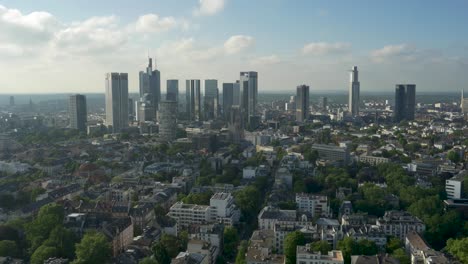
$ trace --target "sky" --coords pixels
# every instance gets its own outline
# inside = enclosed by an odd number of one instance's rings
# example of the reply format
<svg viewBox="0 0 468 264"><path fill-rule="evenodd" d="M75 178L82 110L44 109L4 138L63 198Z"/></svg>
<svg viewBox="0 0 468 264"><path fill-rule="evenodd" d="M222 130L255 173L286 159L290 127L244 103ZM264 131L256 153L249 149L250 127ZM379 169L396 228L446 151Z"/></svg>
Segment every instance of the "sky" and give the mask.
<svg viewBox="0 0 468 264"><path fill-rule="evenodd" d="M238 79L240 71L258 71L258 91L294 92L297 85L308 84L312 91L347 91L350 70L354 65L358 66L362 91L393 91L396 83L415 83L418 91L435 92L460 90L468 85L468 0L435 1L431 0L393 1L360 0L356 1L330 0L326 1L312 0L145 0L134 1L114 0L43 0L39 1L21 0L0 0L0 94L35 93L104 93L104 76L106 72L129 72L129 92L138 92L138 72L145 69L149 56L156 58L156 64L161 73L162 92L166 92L166 79L179 79L179 89L184 92L184 79L218 79L220 89L223 82L233 82Z"/></svg>

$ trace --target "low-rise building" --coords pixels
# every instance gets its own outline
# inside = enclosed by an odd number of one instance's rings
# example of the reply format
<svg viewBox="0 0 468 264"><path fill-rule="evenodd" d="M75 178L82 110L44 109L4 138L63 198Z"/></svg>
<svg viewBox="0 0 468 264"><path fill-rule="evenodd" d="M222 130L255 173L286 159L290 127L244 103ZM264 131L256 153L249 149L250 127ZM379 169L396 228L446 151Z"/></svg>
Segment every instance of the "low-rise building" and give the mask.
<svg viewBox="0 0 468 264"><path fill-rule="evenodd" d="M310 244L306 244L305 246L297 246L296 260L296 264L344 264L344 260L342 252L337 250L329 251L328 254L322 254L319 252L314 252L310 250Z"/></svg>
<svg viewBox="0 0 468 264"><path fill-rule="evenodd" d="M297 193L295 201L296 201L297 209L302 212L306 212L310 213L314 217L319 217L321 216L326 217L330 217L330 210L327 196L318 195L314 195L303 193Z"/></svg>
<svg viewBox="0 0 468 264"><path fill-rule="evenodd" d="M447 180L446 181L446 188L447 198L452 199L459 199L464 198L465 195L463 190L464 190L465 179L468 178L468 171L462 171L455 176Z"/></svg>
<svg viewBox="0 0 468 264"><path fill-rule="evenodd" d="M385 234L389 236L394 236L399 238L403 241L407 235L410 231L423 232L425 231L425 224L418 218L405 211L386 211L384 216L376 220L376 225L380 227Z"/></svg>

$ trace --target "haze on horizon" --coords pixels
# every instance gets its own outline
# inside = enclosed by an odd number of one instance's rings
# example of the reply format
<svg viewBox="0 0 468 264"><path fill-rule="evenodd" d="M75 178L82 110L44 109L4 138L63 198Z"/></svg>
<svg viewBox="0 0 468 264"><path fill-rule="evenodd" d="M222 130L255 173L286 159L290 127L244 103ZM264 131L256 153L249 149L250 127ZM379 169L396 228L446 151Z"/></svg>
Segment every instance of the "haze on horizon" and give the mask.
<svg viewBox="0 0 468 264"><path fill-rule="evenodd" d="M446 1L317 1L264 0L260 1L234 0L149 1L71 1L49 0L44 1L6 0L0 2L0 70L3 76L0 80L0 94L37 93L102 93L104 89L104 73L109 72L128 72L130 93L138 91L138 72L146 67L148 54L155 59L157 67L161 72L162 91L165 92L166 79L218 79L220 84L238 79L240 71L259 71L259 91L284 92L304 83L311 86L311 91L347 90L348 72L355 64L359 68L362 91L392 91L396 83L416 83L418 92L457 91L468 85L468 18L465 14L468 2L462 0ZM182 81L181 90L185 87Z"/></svg>

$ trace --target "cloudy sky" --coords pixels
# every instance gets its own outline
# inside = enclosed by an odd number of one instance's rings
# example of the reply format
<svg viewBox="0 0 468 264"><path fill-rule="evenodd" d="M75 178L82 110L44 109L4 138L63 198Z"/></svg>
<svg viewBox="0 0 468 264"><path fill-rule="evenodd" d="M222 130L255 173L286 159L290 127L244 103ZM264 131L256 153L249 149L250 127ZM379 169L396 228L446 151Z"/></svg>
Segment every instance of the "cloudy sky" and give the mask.
<svg viewBox="0 0 468 264"><path fill-rule="evenodd" d="M259 71L259 91L293 91L297 85L304 83L311 86L312 91L345 91L349 79L347 71L354 65L359 66L362 91L392 91L395 83L416 83L418 91L456 91L468 85L468 0L437 1L419 0L376 1L372 0L345 1L341 0L316 1L308 0L169 0L164 1L84 0L67 1L61 0L0 0L0 93L35 93L104 92L104 73L112 71L129 72L130 91L138 91L138 71L143 70L147 62L147 56L156 57L162 78L162 88L164 93L166 79L215 78L221 82L231 82L237 79L240 71Z"/></svg>

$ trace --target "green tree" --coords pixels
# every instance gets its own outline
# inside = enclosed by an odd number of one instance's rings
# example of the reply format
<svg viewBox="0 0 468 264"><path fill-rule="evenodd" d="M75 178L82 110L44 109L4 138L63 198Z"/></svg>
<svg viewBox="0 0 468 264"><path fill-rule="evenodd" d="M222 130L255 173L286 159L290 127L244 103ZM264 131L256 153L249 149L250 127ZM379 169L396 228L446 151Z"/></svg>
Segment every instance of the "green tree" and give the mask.
<svg viewBox="0 0 468 264"><path fill-rule="evenodd" d="M9 256L10 257L14 257L18 256L19 251L17 245L14 241L8 240L4 240L0 241L0 256L5 257Z"/></svg>
<svg viewBox="0 0 468 264"><path fill-rule="evenodd" d="M400 249L396 249L391 256L400 261L400 264L410 264L411 262L411 260L409 256L408 256L403 248L398 248Z"/></svg>
<svg viewBox="0 0 468 264"><path fill-rule="evenodd" d="M43 264L45 260L46 260L52 257L56 257L58 253L58 252L57 248L49 246L43 245L42 245L36 249L32 255L30 260L31 264Z"/></svg>
<svg viewBox="0 0 468 264"><path fill-rule="evenodd" d="M237 205L240 209L247 220L255 218L259 210L262 202L261 199L261 194L258 189L254 186L248 186L243 189L235 193L235 200Z"/></svg>
<svg viewBox="0 0 468 264"><path fill-rule="evenodd" d="M395 237L390 237L387 241L386 248L386 252L391 254L392 253L396 250L402 248L404 246L401 240Z"/></svg>
<svg viewBox="0 0 468 264"><path fill-rule="evenodd" d="M64 214L63 207L59 205L55 204L50 204L42 207L39 211L37 218L33 220L33 221L26 225L26 236L27 240L31 243L31 250L33 251L39 247L49 236L50 232L57 226L62 225Z"/></svg>
<svg viewBox="0 0 468 264"><path fill-rule="evenodd" d="M375 242L369 240L363 239L362 239L357 242L352 238L350 237L345 237L344 239L338 242L338 248L342 251L345 261L345 263L350 263L351 261L351 255L374 255L378 253L378 248Z"/></svg>
<svg viewBox="0 0 468 264"><path fill-rule="evenodd" d="M171 262L171 257L170 257L168 252L166 249L165 245L163 245L160 241L153 246L152 250L154 258L157 262L159 264L170 264Z"/></svg>
<svg viewBox="0 0 468 264"><path fill-rule="evenodd" d="M468 263L468 237L464 237L466 238L456 239L450 238L447 242L446 250L456 257L463 263Z"/></svg>
<svg viewBox="0 0 468 264"><path fill-rule="evenodd" d="M448 152L447 157L448 159L454 163L459 163L461 159L459 154L456 152L452 150Z"/></svg>
<svg viewBox="0 0 468 264"><path fill-rule="evenodd" d="M72 263L79 264L94 264L107 263L110 259L112 255L111 246L104 234L97 232L89 232L85 234L80 242L76 244L76 260Z"/></svg>
<svg viewBox="0 0 468 264"><path fill-rule="evenodd" d="M166 234L163 234L161 238L159 243L161 243L165 248L170 258L172 258L176 257L179 252L185 250L186 246L186 244L184 244L184 241L174 236Z"/></svg>
<svg viewBox="0 0 468 264"><path fill-rule="evenodd" d="M295 264L296 262L296 254L297 246L300 245L304 245L305 243L305 239L304 234L298 231L294 231L294 232L289 233L286 237L284 241L284 253L286 260L286 264Z"/></svg>
<svg viewBox="0 0 468 264"><path fill-rule="evenodd" d="M234 227L226 227L224 230L224 240L223 255L224 255L226 259L231 259L235 257L236 255L236 251L237 245L239 242L239 237L237 231Z"/></svg>
<svg viewBox="0 0 468 264"><path fill-rule="evenodd" d="M332 246L326 241L320 240L321 241L316 241L311 243L310 246L310 250L314 252L321 252L321 254L326 254L330 251L332 250Z"/></svg>
<svg viewBox="0 0 468 264"><path fill-rule="evenodd" d="M163 264L161 263L160 263L153 258L151 257L147 257L145 258L144 258L137 263L142 264Z"/></svg>
<svg viewBox="0 0 468 264"><path fill-rule="evenodd" d="M50 234L48 239L43 243L43 245L57 248L58 256L63 257L70 259L74 259L74 247L77 239L75 235L72 231L67 229L62 226L58 226L52 230Z"/></svg>
<svg viewBox="0 0 468 264"><path fill-rule="evenodd" d="M245 255L247 251L248 247L248 242L244 240L242 241L241 241L239 249L235 260L235 264L246 264L246 260Z"/></svg>

